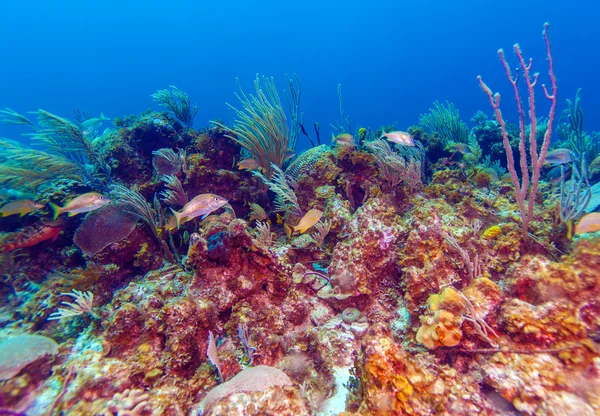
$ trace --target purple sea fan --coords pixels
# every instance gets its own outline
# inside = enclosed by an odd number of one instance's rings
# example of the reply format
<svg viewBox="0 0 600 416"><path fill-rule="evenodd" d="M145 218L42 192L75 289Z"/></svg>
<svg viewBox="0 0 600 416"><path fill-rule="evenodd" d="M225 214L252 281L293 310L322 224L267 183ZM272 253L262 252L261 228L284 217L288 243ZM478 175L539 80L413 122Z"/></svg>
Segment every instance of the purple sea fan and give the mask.
<svg viewBox="0 0 600 416"><path fill-rule="evenodd" d="M174 175L182 171L186 173L187 169L186 160L186 154L185 150L181 150L177 153L169 148L163 148L152 152L153 154L152 165L158 176L167 175Z"/></svg>
<svg viewBox="0 0 600 416"><path fill-rule="evenodd" d="M74 236L74 243L86 254L90 256L94 256L108 246L124 239L132 232L139 218L139 217L125 209L125 205L116 203L108 205L87 215L84 221L79 227Z"/></svg>

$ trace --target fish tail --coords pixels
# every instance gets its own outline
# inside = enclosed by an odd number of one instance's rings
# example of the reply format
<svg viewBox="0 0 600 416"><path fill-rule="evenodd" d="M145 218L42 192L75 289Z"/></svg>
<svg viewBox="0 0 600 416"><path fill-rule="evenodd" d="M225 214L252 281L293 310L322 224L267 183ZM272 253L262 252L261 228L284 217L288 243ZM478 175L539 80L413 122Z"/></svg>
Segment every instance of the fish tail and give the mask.
<svg viewBox="0 0 600 416"><path fill-rule="evenodd" d="M170 208L175 218L176 222L176 228L179 229L180 229L180 227L181 217L179 213L174 210L175 209Z"/></svg>
<svg viewBox="0 0 600 416"><path fill-rule="evenodd" d="M53 220L56 220L61 213L62 209L62 208L55 204L51 202L49 202L49 205L52 211L53 215Z"/></svg>

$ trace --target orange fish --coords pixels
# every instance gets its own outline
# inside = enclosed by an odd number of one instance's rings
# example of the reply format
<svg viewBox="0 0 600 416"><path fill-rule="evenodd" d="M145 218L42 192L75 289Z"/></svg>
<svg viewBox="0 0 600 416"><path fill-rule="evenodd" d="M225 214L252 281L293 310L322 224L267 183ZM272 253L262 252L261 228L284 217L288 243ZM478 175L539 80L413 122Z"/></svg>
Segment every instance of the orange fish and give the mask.
<svg viewBox="0 0 600 416"><path fill-rule="evenodd" d="M311 209L304 215L300 221L296 226L292 227L294 232L300 232L300 234L304 233L307 230L313 226L322 218L323 212L317 209Z"/></svg>
<svg viewBox="0 0 600 416"><path fill-rule="evenodd" d="M575 230L575 234L579 234L586 233L595 232L600 230L600 213L594 212L586 215L580 219L577 225Z"/></svg>
<svg viewBox="0 0 600 416"><path fill-rule="evenodd" d="M385 137L389 141L400 145L409 146L414 146L413 137L409 133L402 131L394 131L386 133L383 129L380 139Z"/></svg>
<svg viewBox="0 0 600 416"><path fill-rule="evenodd" d="M35 210L43 208L43 204L39 204L32 200L28 199L24 199L22 200L16 200L8 203L4 205L0 208L0 217L10 216L16 214L23 216Z"/></svg>
<svg viewBox="0 0 600 416"><path fill-rule="evenodd" d="M20 233L9 243L5 244L0 247L0 252L6 253L17 249L34 246L44 241L48 240L55 241L63 227L63 221L55 221L50 223L41 221L33 224L25 229Z"/></svg>

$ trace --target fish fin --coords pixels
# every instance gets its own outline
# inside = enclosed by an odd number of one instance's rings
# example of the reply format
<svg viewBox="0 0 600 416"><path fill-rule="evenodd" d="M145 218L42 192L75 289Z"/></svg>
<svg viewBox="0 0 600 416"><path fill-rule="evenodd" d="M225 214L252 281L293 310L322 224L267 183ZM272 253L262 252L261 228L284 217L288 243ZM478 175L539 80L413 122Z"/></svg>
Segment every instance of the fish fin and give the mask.
<svg viewBox="0 0 600 416"><path fill-rule="evenodd" d="M49 205L52 211L53 215L53 220L56 220L61 213L62 208L55 204L51 202L49 202Z"/></svg>
<svg viewBox="0 0 600 416"><path fill-rule="evenodd" d="M59 233L58 233L51 239L51 242L57 241L56 240L58 237Z"/></svg>
<svg viewBox="0 0 600 416"><path fill-rule="evenodd" d="M28 213L29 212L24 211L20 211L22 212L19 212L19 217L22 217Z"/></svg>
<svg viewBox="0 0 600 416"><path fill-rule="evenodd" d="M72 211L68 213L68 217L70 217L74 216L78 214L77 212Z"/></svg>
<svg viewBox="0 0 600 416"><path fill-rule="evenodd" d="M209 214L204 214L200 216L200 220L204 220Z"/></svg>
<svg viewBox="0 0 600 416"><path fill-rule="evenodd" d="M170 209L175 217L176 223L176 228L179 229L181 224L180 223L181 218L177 212L174 209L170 208Z"/></svg>
<svg viewBox="0 0 600 416"><path fill-rule="evenodd" d="M381 130L381 134L380 139L384 138L385 137L386 137L385 127L382 126Z"/></svg>

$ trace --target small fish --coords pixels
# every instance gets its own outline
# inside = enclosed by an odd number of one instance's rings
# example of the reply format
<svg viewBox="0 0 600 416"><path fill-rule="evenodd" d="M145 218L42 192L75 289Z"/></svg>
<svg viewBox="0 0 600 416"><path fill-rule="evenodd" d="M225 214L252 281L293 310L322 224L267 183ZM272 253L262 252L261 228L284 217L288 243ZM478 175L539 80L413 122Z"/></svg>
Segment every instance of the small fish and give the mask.
<svg viewBox="0 0 600 416"><path fill-rule="evenodd" d="M500 234L501 234L502 230L499 226L495 225L490 227L483 232L482 237L486 239L487 240L492 240Z"/></svg>
<svg viewBox="0 0 600 416"><path fill-rule="evenodd" d="M101 112L100 117L96 118L91 118L86 120L81 123L81 129L84 135L89 135L93 133L98 131L104 121L109 121L110 119L106 117Z"/></svg>
<svg viewBox="0 0 600 416"><path fill-rule="evenodd" d="M562 148L558 148L560 149L555 149L547 153L546 160L545 158L544 164L558 165L572 162L575 158L573 153L570 149Z"/></svg>
<svg viewBox="0 0 600 416"><path fill-rule="evenodd" d="M50 202L49 204L53 212L53 220L63 213L67 212L69 213L69 217L83 213L94 211L106 205L110 202L109 198L96 192L90 192L85 194L78 196L62 207Z"/></svg>
<svg viewBox="0 0 600 416"><path fill-rule="evenodd" d="M312 227L322 218L323 212L317 209L310 209L301 219L297 226L292 227L295 232L303 233L307 230Z"/></svg>
<svg viewBox="0 0 600 416"><path fill-rule="evenodd" d="M486 174L490 176L492 181L498 181L499 179L497 172L494 169L490 168L483 168L479 171L482 173Z"/></svg>
<svg viewBox="0 0 600 416"><path fill-rule="evenodd" d="M332 138L332 141L339 145L347 145L354 146L356 142L355 143L355 138L350 134L346 133L342 133Z"/></svg>
<svg viewBox="0 0 600 416"><path fill-rule="evenodd" d="M0 209L0 217L10 216L12 215L19 214L19 216L23 216L30 213L35 210L43 208L44 205L36 203L35 201L28 199L18 200L10 202L4 205Z"/></svg>
<svg viewBox="0 0 600 416"><path fill-rule="evenodd" d="M261 221L267 220L268 216L265 210L259 205L255 203L250 203L249 205L251 209L251 211L249 215L249 219L250 221L254 220Z"/></svg>
<svg viewBox="0 0 600 416"><path fill-rule="evenodd" d="M549 170L546 176L546 180L551 183L556 183L561 182L564 177L570 173L570 169L569 167L559 166L554 166L553 168Z"/></svg>
<svg viewBox="0 0 600 416"><path fill-rule="evenodd" d="M63 227L62 221L56 221L49 223L40 221L26 228L20 233L10 242L1 246L0 247L0 252L7 253L22 248L31 247L47 240L55 241Z"/></svg>
<svg viewBox="0 0 600 416"><path fill-rule="evenodd" d="M444 150L449 151L454 153L469 154L471 153L471 151L466 143L451 143L446 146Z"/></svg>
<svg viewBox="0 0 600 416"><path fill-rule="evenodd" d="M362 127L358 129L358 135L360 139L364 139L366 137L367 133L367 129L364 127Z"/></svg>
<svg viewBox="0 0 600 416"><path fill-rule="evenodd" d="M208 193L206 194L201 194L195 197L184 206L180 212L177 212L171 209L174 215L176 228L179 229L181 224L199 216L202 219L229 202L224 198L215 194Z"/></svg>
<svg viewBox="0 0 600 416"><path fill-rule="evenodd" d="M592 212L582 217L579 221L576 227L575 232L576 235L584 233L588 233L595 232L600 230L600 213L596 212Z"/></svg>
<svg viewBox="0 0 600 416"><path fill-rule="evenodd" d="M255 170L259 168L260 166L258 162L255 159L249 158L245 159L244 159L239 162L238 162L237 166L239 170Z"/></svg>
<svg viewBox="0 0 600 416"><path fill-rule="evenodd" d="M512 176L510 173L506 173L502 175L500 179L501 182L507 184L513 184L512 180Z"/></svg>
<svg viewBox="0 0 600 416"><path fill-rule="evenodd" d="M400 145L409 146L415 146L413 138L409 133L402 131L394 131L386 133L383 129L381 134L380 139L385 137L389 141Z"/></svg>

